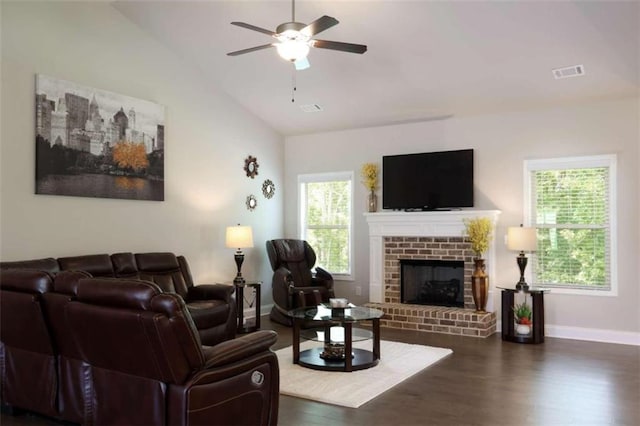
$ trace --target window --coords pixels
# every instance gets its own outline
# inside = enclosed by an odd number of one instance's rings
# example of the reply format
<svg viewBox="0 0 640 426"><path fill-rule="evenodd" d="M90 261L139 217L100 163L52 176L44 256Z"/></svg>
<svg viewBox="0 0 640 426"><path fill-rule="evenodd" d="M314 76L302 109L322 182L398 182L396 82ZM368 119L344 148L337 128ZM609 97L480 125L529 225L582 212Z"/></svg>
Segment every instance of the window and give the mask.
<svg viewBox="0 0 640 426"><path fill-rule="evenodd" d="M342 173L333 173L306 175L302 175L298 177L299 188L300 238L308 241L313 248L317 257L317 265L329 271L338 279L352 279L352 219L353 175L352 171Z"/></svg>
<svg viewBox="0 0 640 426"><path fill-rule="evenodd" d="M533 281L538 285L570 290L564 292L571 293L615 295L617 290L616 275L615 191L616 173L616 159L614 155L525 161L525 182L527 222L537 229L537 250L533 256Z"/></svg>

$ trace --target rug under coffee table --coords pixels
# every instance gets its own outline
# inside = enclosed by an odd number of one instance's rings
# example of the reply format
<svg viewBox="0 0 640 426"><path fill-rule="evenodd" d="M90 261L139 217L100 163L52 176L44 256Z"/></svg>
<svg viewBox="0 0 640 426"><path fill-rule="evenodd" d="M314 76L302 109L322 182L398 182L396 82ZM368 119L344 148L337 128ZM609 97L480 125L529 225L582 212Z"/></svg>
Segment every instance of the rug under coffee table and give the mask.
<svg viewBox="0 0 640 426"><path fill-rule="evenodd" d="M293 363L310 368L319 370L348 372L365 369L377 365L380 358L380 319L384 314L381 310L365 307L352 306L345 308L333 308L323 305L319 305L315 307L303 307L292 310L287 313L293 320ZM300 339L306 337L300 332L303 324L312 328L324 330L324 348L317 347L300 351ZM330 337L332 327L342 327L344 331L343 343L332 343ZM368 339L371 332L372 350L353 348L354 335L357 340ZM365 321L371 321L372 325L371 331L356 328L354 333L353 325Z"/></svg>

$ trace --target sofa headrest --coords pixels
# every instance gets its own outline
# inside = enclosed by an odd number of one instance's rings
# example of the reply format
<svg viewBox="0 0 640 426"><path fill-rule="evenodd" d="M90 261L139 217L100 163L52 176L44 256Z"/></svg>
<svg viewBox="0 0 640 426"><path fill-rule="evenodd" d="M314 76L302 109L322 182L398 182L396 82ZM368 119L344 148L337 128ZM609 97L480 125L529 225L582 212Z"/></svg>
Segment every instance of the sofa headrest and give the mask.
<svg viewBox="0 0 640 426"><path fill-rule="evenodd" d="M275 270L283 264L306 262L308 267L311 268L314 266L316 258L314 252L307 242L303 240L289 239L278 239L276 240L267 241L267 250L272 267Z"/></svg>
<svg viewBox="0 0 640 426"><path fill-rule="evenodd" d="M130 276L134 275L138 272L135 258L133 253L128 252L126 253L116 253L111 255L111 259L114 269L115 274L117 277L126 276Z"/></svg>
<svg viewBox="0 0 640 426"><path fill-rule="evenodd" d="M94 277L114 277L114 272L110 256L107 254L98 254L96 255L87 255L70 257L58 258L61 270L77 270L89 272Z"/></svg>
<svg viewBox="0 0 640 426"><path fill-rule="evenodd" d="M135 254L136 263L139 271L150 272L159 272L176 270L180 267L175 254L166 252L168 253L141 253Z"/></svg>
<svg viewBox="0 0 640 426"><path fill-rule="evenodd" d="M78 288L78 284L79 280L86 278L90 278L91 276L88 272L82 271L62 271L54 276L53 284L53 288L55 292L75 296L77 295Z"/></svg>
<svg viewBox="0 0 640 426"><path fill-rule="evenodd" d="M111 278L85 278L78 281L78 293L77 300L81 302L97 305L131 309L146 310L150 310L151 300L153 297L162 293L161 289L154 283L146 281Z"/></svg>
<svg viewBox="0 0 640 426"><path fill-rule="evenodd" d="M60 271L60 269L57 260L53 258L43 258L39 259L20 261L0 262L0 269L4 270L7 269L31 269L36 270L45 271L52 274Z"/></svg>
<svg viewBox="0 0 640 426"><path fill-rule="evenodd" d="M0 288L4 291L10 291L34 294L43 294L52 290L53 281L51 275L44 271L40 271L25 269L10 269L8 270L0 270Z"/></svg>

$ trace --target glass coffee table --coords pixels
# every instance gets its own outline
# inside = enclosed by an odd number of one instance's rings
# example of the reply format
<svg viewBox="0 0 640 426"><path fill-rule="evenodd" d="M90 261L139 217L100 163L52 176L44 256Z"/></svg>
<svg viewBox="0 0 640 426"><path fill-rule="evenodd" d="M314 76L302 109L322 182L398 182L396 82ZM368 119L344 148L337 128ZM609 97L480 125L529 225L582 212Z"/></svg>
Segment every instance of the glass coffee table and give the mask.
<svg viewBox="0 0 640 426"><path fill-rule="evenodd" d="M286 314L293 319L293 363L310 368L319 370L348 372L365 369L377 365L380 358L380 319L384 314L381 310L357 306L352 306L345 308L331 308L325 305L319 305L315 307L302 307L290 311ZM300 351L300 338L324 343L323 347L316 347ZM352 347L353 341L373 340L372 351ZM372 326L371 330L355 327L353 325L363 321L372 321ZM302 329L303 325L310 328Z"/></svg>

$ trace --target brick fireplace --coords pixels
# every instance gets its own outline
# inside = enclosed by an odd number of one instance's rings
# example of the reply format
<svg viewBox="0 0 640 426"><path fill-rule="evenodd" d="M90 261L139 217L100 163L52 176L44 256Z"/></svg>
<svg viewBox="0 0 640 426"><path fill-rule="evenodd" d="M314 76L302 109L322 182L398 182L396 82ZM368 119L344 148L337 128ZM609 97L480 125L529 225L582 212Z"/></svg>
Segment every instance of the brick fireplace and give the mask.
<svg viewBox="0 0 640 426"><path fill-rule="evenodd" d="M496 224L500 211L465 210L460 211L426 212L386 212L365 214L369 227L370 259L370 306L377 307L385 312L385 318L381 320L381 326L385 327L481 337L487 337L495 332L496 316L493 307L493 288L490 289L489 301L486 314L476 313L471 291L471 274L473 270L473 254L468 241L463 236L464 220L479 217L489 217ZM400 276L400 259L456 260L464 262L464 308L422 305L401 303ZM495 282L495 237L485 257L491 282Z"/></svg>

